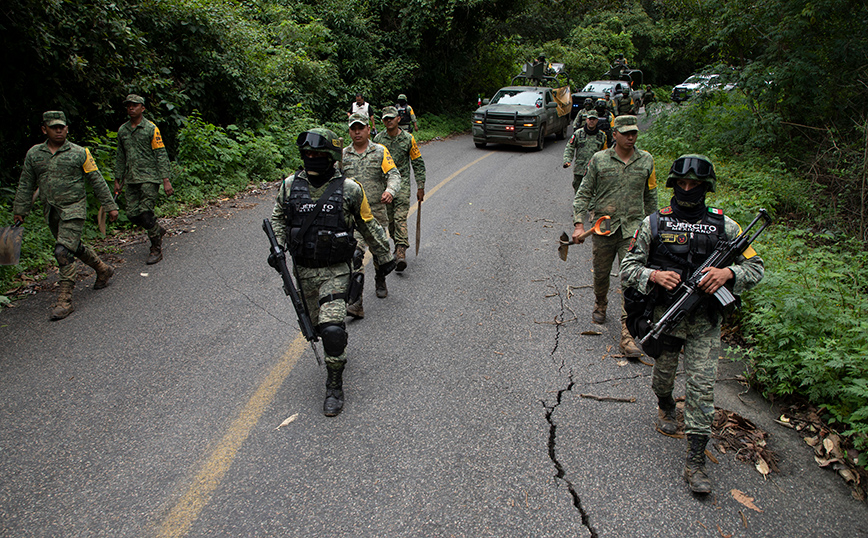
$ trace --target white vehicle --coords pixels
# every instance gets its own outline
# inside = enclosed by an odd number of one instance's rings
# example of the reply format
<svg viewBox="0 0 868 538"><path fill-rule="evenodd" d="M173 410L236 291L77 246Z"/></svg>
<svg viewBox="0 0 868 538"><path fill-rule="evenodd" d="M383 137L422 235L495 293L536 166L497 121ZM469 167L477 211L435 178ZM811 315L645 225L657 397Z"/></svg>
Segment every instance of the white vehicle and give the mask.
<svg viewBox="0 0 868 538"><path fill-rule="evenodd" d="M720 75L716 74L694 74L689 77L682 83L674 87L672 91L671 98L674 102L679 103L685 101L694 96L707 91L720 89L728 91L734 88L735 84L722 84L720 81Z"/></svg>

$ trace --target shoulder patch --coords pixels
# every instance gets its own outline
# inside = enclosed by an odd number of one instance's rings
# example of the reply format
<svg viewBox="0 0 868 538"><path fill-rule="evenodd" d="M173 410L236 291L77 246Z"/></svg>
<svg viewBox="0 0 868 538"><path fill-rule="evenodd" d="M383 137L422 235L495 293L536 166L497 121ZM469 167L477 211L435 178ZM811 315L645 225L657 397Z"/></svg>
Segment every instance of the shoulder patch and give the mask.
<svg viewBox="0 0 868 538"><path fill-rule="evenodd" d="M415 160L421 157L421 153L417 145L414 137L411 135L410 159Z"/></svg>
<svg viewBox="0 0 868 538"><path fill-rule="evenodd" d="M389 151L385 146L381 146L383 149L383 157L381 165L381 171L385 174L396 167Z"/></svg>
<svg viewBox="0 0 868 538"><path fill-rule="evenodd" d="M576 134L574 133L571 137L568 143L570 144L574 143L576 138Z"/></svg>
<svg viewBox="0 0 868 538"><path fill-rule="evenodd" d="M708 212L713 214L716 215L722 215L724 214L723 210L717 208L709 207L707 208Z"/></svg>
<svg viewBox="0 0 868 538"><path fill-rule="evenodd" d="M85 153L86 157L85 161L83 165L83 170L85 174L87 174L98 170L98 168L93 157L87 148L85 148Z"/></svg>
<svg viewBox="0 0 868 538"><path fill-rule="evenodd" d="M672 209L671 206L666 206L668 207L661 208L659 211L659 213L663 215L667 215L672 213Z"/></svg>
<svg viewBox="0 0 868 538"><path fill-rule="evenodd" d="M159 128L155 126L153 136L151 142L151 146L152 150L160 149L165 147L160 134Z"/></svg>

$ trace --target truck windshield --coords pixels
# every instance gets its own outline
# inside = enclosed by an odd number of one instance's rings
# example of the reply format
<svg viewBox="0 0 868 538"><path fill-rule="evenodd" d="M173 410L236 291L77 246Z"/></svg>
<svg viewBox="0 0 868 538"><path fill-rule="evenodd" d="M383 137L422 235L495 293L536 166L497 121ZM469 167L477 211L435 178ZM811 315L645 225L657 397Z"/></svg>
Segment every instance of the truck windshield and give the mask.
<svg viewBox="0 0 868 538"><path fill-rule="evenodd" d="M515 90L500 90L494 97L491 102L493 104L506 104L532 106L541 106L542 102L542 92L537 91Z"/></svg>

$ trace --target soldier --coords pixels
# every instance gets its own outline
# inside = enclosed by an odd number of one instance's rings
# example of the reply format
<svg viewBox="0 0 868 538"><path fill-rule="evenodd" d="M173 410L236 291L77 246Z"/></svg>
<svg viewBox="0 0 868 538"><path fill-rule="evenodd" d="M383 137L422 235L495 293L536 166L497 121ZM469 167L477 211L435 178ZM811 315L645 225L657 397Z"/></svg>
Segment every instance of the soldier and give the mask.
<svg viewBox="0 0 868 538"><path fill-rule="evenodd" d="M563 168L569 168L574 162L572 184L575 194L578 190L587 171L588 161L596 152L606 148L606 134L598 128L598 120L596 111L592 109L587 115L586 124L574 132L566 145L563 156Z"/></svg>
<svg viewBox="0 0 868 538"><path fill-rule="evenodd" d="M401 187L391 204L386 207L389 220L388 228L389 234L395 242L395 253L397 262L396 271L401 272L407 268L406 256L406 250L409 246L407 227L407 218L410 206L411 176L410 172L411 166L417 187L416 194L417 201L421 203L424 199L424 188L426 177L426 171L425 164L413 135L399 128L399 115L396 107L386 107L383 112L382 119L387 131L380 133L374 137L374 142L384 145L392 156L401 176Z"/></svg>
<svg viewBox="0 0 868 538"><path fill-rule="evenodd" d="M612 129L614 118L607 108L607 103L602 99L598 99L595 103L595 108L598 119L598 128L604 132L606 136L607 147L612 147L613 143Z"/></svg>
<svg viewBox="0 0 868 538"><path fill-rule="evenodd" d="M720 339L720 304L710 295L726 284L736 296L756 285L764 275L763 261L750 246L734 264L725 268L709 268L702 270L707 275L698 286L708 295L699 311L683 320L672 332L661 336L662 353L655 361L652 378L652 389L658 399L657 428L668 435L676 434L675 402L672 396L680 352L683 346L684 370L687 378L684 416L688 450L683 476L694 493L710 493L712 485L705 468L705 448L710 435L714 411L714 385L716 381ZM714 191L716 178L712 162L702 155L683 155L674 162L665 186L674 190L671 205L644 219L633 239L629 250L621 265L622 284L650 297L655 304L652 321L659 320L667 306L667 291L671 291L707 259L719 241L731 240L741 233L739 225L720 210L705 206L705 193Z"/></svg>
<svg viewBox="0 0 868 538"><path fill-rule="evenodd" d="M161 183L167 196L173 195L173 188L170 182L170 167L168 155L159 130L155 124L143 117L145 106L144 97L131 94L126 97L124 104L130 120L120 127L117 135L118 143L114 172L115 176L114 190L117 194L124 186L127 204L126 209L130 222L141 227L146 231L151 244L146 264L155 264L163 259L162 246L162 237L167 233L155 217L154 210L159 197L159 188Z"/></svg>
<svg viewBox="0 0 868 538"><path fill-rule="evenodd" d="M606 103L607 110L613 117L617 116L617 108L615 103L610 91L604 91L604 99Z"/></svg>
<svg viewBox="0 0 868 538"><path fill-rule="evenodd" d="M27 152L13 205L13 218L16 223L22 223L31 210L34 191L38 188L49 228L56 241L55 254L59 271L59 293L50 317L51 321L63 319L73 312L72 293L75 283L75 256L96 271L96 280L93 286L94 291L106 287L114 271L113 267L103 262L91 248L82 242L81 238L87 211L85 180L90 183L96 197L107 211L111 222L118 218L118 208L89 150L67 141L68 127L65 115L62 111L48 111L43 114L42 132L47 136L46 142L34 146Z"/></svg>
<svg viewBox="0 0 868 538"><path fill-rule="evenodd" d="M631 97L631 89L626 85L621 86L620 92L616 94L612 101L613 102L614 114L615 116L628 115L633 115L633 101Z"/></svg>
<svg viewBox="0 0 868 538"><path fill-rule="evenodd" d="M579 129L583 127L588 116L588 114L594 110L594 103L593 99L589 97L584 100L583 104L583 108L579 110L573 123L573 127L574 131Z"/></svg>
<svg viewBox="0 0 868 538"><path fill-rule="evenodd" d="M607 236L594 235L592 252L593 260L595 304L592 314L592 321L602 325L606 320L611 269L616 255L623 260L632 237L644 218L657 210L656 176L653 158L648 152L634 147L638 136L637 117L627 115L615 118L614 129L615 146L596 153L591 157L586 174L575 196L573 207L575 228L572 238L574 243L581 243L579 237L584 231L584 221L591 206L595 209L595 216L609 215L612 233ZM626 314L621 297L621 329L620 350L626 356L640 356L641 352L626 327Z"/></svg>
<svg viewBox="0 0 868 538"><path fill-rule="evenodd" d="M296 275L307 310L318 335L322 339L327 370L326 395L323 406L323 413L329 417L339 415L344 404L342 375L347 359L345 350L348 339L345 325L346 301L350 286L351 262L355 248L354 230L366 238L378 263L377 275L385 277L395 266L385 232L372 215L364 190L357 182L344 177L336 165L342 155L337 135L328 129L316 128L299 134L297 141L305 168L284 181L280 188L271 218L276 237L285 244L293 259ZM276 267L271 254L268 263Z"/></svg>
<svg viewBox="0 0 868 538"><path fill-rule="evenodd" d="M397 102L395 106L399 114L399 127L411 133L418 129L417 121L412 107L407 102L407 98L405 94L400 94L397 99Z"/></svg>
<svg viewBox="0 0 868 538"><path fill-rule="evenodd" d="M370 129L367 116L353 113L349 120L349 128L352 144L343 149L343 169L347 177L354 178L372 196L369 200L371 212L384 229L388 229L389 223L387 204L391 204L401 187L401 176L388 150L382 145L370 141ZM357 273L364 274L364 266L362 262L367 246L364 237L357 233L356 238L358 242L354 263ZM358 319L365 317L361 292L356 301L348 305L347 314ZM388 294L384 275L377 273L375 279L377 298L385 298ZM375 269L378 263L375 257L374 263Z"/></svg>

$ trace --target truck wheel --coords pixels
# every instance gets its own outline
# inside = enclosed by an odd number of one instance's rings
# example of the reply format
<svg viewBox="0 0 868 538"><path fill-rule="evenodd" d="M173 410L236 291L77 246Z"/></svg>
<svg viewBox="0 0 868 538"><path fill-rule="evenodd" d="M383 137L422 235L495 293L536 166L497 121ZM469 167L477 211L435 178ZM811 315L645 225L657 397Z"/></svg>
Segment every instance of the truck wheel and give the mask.
<svg viewBox="0 0 868 538"><path fill-rule="evenodd" d="M480 149L484 149L486 146L486 142L484 141L480 142L474 141L475 146Z"/></svg>
<svg viewBox="0 0 868 538"><path fill-rule="evenodd" d="M543 150L545 145L546 127L544 123L540 128L538 135L537 144L535 148L538 152L539 151Z"/></svg>

